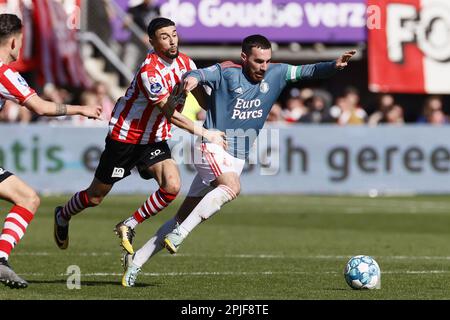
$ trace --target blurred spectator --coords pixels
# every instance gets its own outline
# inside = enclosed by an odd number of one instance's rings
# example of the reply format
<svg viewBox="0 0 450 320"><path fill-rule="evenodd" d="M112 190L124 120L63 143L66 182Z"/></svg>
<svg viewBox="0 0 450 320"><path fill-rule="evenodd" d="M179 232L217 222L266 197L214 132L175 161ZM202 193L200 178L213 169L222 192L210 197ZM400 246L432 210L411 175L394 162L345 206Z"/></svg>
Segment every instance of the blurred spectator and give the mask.
<svg viewBox="0 0 450 320"><path fill-rule="evenodd" d="M339 97L336 104L340 109L340 114L337 121L339 125L357 125L364 124L367 117L367 115L363 109L359 108L355 109L348 101L345 97Z"/></svg>
<svg viewBox="0 0 450 320"><path fill-rule="evenodd" d="M45 98L46 99L56 103L63 103L64 101L64 99L59 90L55 85L49 83L45 85L43 89L43 95Z"/></svg>
<svg viewBox="0 0 450 320"><path fill-rule="evenodd" d="M339 106L341 109L341 113L337 122L341 125L357 125L364 124L367 120L368 115L365 111L359 104L360 100L359 96L359 92L354 87L350 87L346 89L346 90L342 100L339 101Z"/></svg>
<svg viewBox="0 0 450 320"><path fill-rule="evenodd" d="M304 104L302 98L299 96L292 96L287 99L287 100L285 104L285 108L282 112L282 116L286 122L290 122L291 123L299 121L300 118L308 112L307 108Z"/></svg>
<svg viewBox="0 0 450 320"><path fill-rule="evenodd" d="M417 119L417 123L429 123L429 120L433 117L433 113L436 111L442 111L443 109L443 105L442 98L439 96L429 96L425 101L422 111L422 115Z"/></svg>
<svg viewBox="0 0 450 320"><path fill-rule="evenodd" d="M399 105L397 104L392 105L387 111L385 111L383 119L382 118L380 122L384 123L402 125L405 123L404 116L403 108Z"/></svg>
<svg viewBox="0 0 450 320"><path fill-rule="evenodd" d="M301 90L293 91L295 90L291 90L291 96L298 96L304 101L314 96L314 91L310 88L305 88ZM297 91L298 91L298 95L297 92Z"/></svg>
<svg viewBox="0 0 450 320"><path fill-rule="evenodd" d="M368 120L368 124L373 126L376 125L386 118L386 113L391 110L391 109L394 105L394 97L390 94L381 94L378 98L378 100L376 110L369 118Z"/></svg>
<svg viewBox="0 0 450 320"><path fill-rule="evenodd" d="M111 114L106 115L104 109L102 113L102 120L89 119L85 117L78 115L72 116L69 118L70 124L78 126L86 126L91 127L98 126L105 127L108 125ZM81 103L84 105L99 105L98 97L94 89L92 90L83 92L81 96Z"/></svg>
<svg viewBox="0 0 450 320"><path fill-rule="evenodd" d="M284 120L282 114L282 110L281 103L277 101L277 102L274 103L268 115L267 121L270 122L280 122Z"/></svg>
<svg viewBox="0 0 450 320"><path fill-rule="evenodd" d="M53 84L47 82L44 86L42 95L43 99L51 101L57 103L70 103L73 98L71 94L66 90L62 88L59 88ZM51 117L39 117L35 116L37 121L54 123L70 119L70 116Z"/></svg>
<svg viewBox="0 0 450 320"><path fill-rule="evenodd" d="M5 104L0 114L0 121L3 122L13 123L14 122L25 123L29 123L32 119L32 115L31 111L26 108L19 105L12 101L6 99Z"/></svg>
<svg viewBox="0 0 450 320"><path fill-rule="evenodd" d="M85 105L97 105L97 98L95 93L92 89L91 91L87 91L83 92L80 99L82 104ZM71 124L73 124L79 126L86 125L90 125L94 126L100 122L98 120L95 122L90 119L88 119L84 117L76 115L77 116L73 116L70 118Z"/></svg>
<svg viewBox="0 0 450 320"><path fill-rule="evenodd" d="M335 123L337 119L331 115L330 110L326 105L325 99L321 96L313 96L305 101L305 103L308 108L308 113L302 117L299 121L303 123Z"/></svg>
<svg viewBox="0 0 450 320"><path fill-rule="evenodd" d="M97 81L94 85L93 89L93 93L95 96L96 102L95 100L94 105L101 105L103 108L102 114L102 118L106 120L107 121L109 121L111 117L112 111L115 105L114 101L111 99L107 92L108 91L105 83Z"/></svg>
<svg viewBox="0 0 450 320"><path fill-rule="evenodd" d="M442 110L432 110L427 116L427 123L428 123L434 126L448 124L449 120L448 118Z"/></svg>
<svg viewBox="0 0 450 320"><path fill-rule="evenodd" d="M350 87L352 86L348 87L347 87L344 93L344 97L347 101L349 103L350 107L354 109L359 109L363 107L360 104L360 100L359 91L354 87Z"/></svg>
<svg viewBox="0 0 450 320"><path fill-rule="evenodd" d="M111 117L112 111L115 105L113 100L108 96L107 91L107 87L105 83L97 81L91 90L88 90L82 93L80 99L82 105L101 105L103 108L101 117L103 121L88 119L84 117L80 116L73 116L69 118L72 124L78 125L97 126L105 126L109 121Z"/></svg>
<svg viewBox="0 0 450 320"><path fill-rule="evenodd" d="M333 97L330 92L320 88L314 88L316 89L312 89L312 94L309 96L316 96L321 97L322 100L327 108L331 107L331 106L333 102ZM310 88L309 90L311 90ZM306 100L305 98L304 100Z"/></svg>

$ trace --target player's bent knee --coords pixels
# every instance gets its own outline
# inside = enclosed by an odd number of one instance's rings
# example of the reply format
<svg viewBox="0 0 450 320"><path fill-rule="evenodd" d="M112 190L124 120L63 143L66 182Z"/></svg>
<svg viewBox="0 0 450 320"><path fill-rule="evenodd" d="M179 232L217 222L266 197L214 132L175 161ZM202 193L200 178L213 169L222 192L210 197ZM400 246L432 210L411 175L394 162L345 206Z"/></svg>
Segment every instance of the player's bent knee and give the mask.
<svg viewBox="0 0 450 320"><path fill-rule="evenodd" d="M40 199L36 192L33 190L29 190L31 191L26 192L16 204L26 209L32 213L34 214L37 210L40 205Z"/></svg>
<svg viewBox="0 0 450 320"><path fill-rule="evenodd" d="M41 203L41 199L40 198L37 194L38 193L34 192L32 198L31 197L31 202L33 206L36 209L32 212L36 212Z"/></svg>
<svg viewBox="0 0 450 320"><path fill-rule="evenodd" d="M239 181L235 181L235 182L227 184L226 186L231 189L231 190L234 194L233 200L240 194L241 188Z"/></svg>
<svg viewBox="0 0 450 320"><path fill-rule="evenodd" d="M100 205L102 202L104 198L103 196L90 196L88 197L89 205L90 207L94 207Z"/></svg>
<svg viewBox="0 0 450 320"><path fill-rule="evenodd" d="M180 191L181 187L181 183L178 181L171 181L171 182L166 184L163 188L166 192L171 194L175 196L177 196Z"/></svg>

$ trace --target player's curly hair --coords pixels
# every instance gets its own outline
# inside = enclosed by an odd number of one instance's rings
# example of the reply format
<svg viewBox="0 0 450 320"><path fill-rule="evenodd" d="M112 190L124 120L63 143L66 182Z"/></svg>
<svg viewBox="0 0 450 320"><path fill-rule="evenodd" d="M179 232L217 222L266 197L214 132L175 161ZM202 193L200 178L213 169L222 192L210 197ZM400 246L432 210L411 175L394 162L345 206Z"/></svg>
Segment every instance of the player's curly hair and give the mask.
<svg viewBox="0 0 450 320"><path fill-rule="evenodd" d="M175 26L175 23L171 20L167 18L162 17L158 17L154 19L149 23L147 30L148 35L150 38L154 38L156 31L162 28L170 26Z"/></svg>
<svg viewBox="0 0 450 320"><path fill-rule="evenodd" d="M0 44L4 42L6 40L11 36L21 32L22 30L22 22L18 17L17 15L11 14L0 14Z"/></svg>
<svg viewBox="0 0 450 320"><path fill-rule="evenodd" d="M257 34L253 35L251 35L245 38L242 43L242 52L243 52L247 55L249 55L253 47L264 49L271 49L271 44L269 40L265 37L261 35Z"/></svg>

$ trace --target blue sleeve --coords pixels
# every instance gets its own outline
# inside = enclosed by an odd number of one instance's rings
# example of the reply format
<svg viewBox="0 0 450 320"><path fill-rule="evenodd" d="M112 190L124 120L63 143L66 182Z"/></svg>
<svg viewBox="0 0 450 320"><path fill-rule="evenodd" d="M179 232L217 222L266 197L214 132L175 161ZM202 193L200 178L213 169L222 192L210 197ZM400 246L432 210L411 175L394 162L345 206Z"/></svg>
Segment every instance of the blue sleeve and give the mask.
<svg viewBox="0 0 450 320"><path fill-rule="evenodd" d="M222 70L219 64L216 64L212 66L207 68L206 68L189 71L186 75L186 76L190 76L194 77L198 80L200 84L209 86L213 89L217 89L220 85L221 80L222 76Z"/></svg>
<svg viewBox="0 0 450 320"><path fill-rule="evenodd" d="M295 82L301 80L311 80L329 78L337 73L336 65L336 61L331 61L329 62L320 62L322 63L304 65L296 66L289 65L286 75L286 81Z"/></svg>

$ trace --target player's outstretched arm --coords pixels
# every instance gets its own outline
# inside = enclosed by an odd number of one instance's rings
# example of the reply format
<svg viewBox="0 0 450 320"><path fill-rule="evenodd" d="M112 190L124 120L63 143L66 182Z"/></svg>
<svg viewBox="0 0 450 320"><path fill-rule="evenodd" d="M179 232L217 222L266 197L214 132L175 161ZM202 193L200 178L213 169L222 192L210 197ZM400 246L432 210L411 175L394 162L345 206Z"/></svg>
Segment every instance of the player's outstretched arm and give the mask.
<svg viewBox="0 0 450 320"><path fill-rule="evenodd" d="M161 111L169 122L186 131L190 133L204 138L210 142L214 143L219 145L225 149L227 148L227 143L225 139L225 134L220 131L210 131L200 126L196 125L193 121L186 117L176 110L176 106L171 103L170 97L169 97L162 100L157 106Z"/></svg>
<svg viewBox="0 0 450 320"><path fill-rule="evenodd" d="M338 70L341 70L348 66L349 60L356 54L356 50L352 50L344 53L337 59L333 61L316 63L317 64L312 64L296 66L289 65L287 71L286 80L294 82L301 80L310 80L323 79L328 78L336 74Z"/></svg>
<svg viewBox="0 0 450 320"><path fill-rule="evenodd" d="M78 115L81 115L90 118L97 119L101 119L102 107L100 106L90 106L72 105L60 104L44 100L37 95L34 95L25 102L24 105L25 107L39 115L46 116Z"/></svg>

